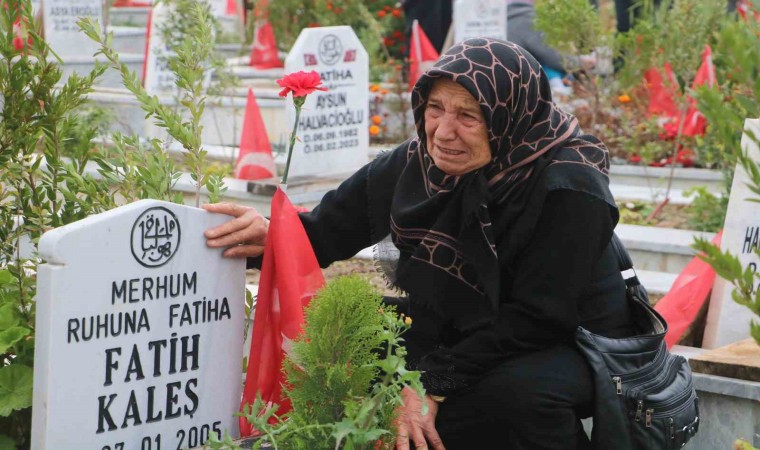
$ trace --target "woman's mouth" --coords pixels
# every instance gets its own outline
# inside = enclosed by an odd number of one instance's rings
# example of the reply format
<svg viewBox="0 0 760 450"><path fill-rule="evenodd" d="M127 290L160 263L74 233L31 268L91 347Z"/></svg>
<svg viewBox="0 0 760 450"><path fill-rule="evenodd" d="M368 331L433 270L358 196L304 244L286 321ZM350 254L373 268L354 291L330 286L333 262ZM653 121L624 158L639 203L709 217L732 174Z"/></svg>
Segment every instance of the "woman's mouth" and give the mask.
<svg viewBox="0 0 760 450"><path fill-rule="evenodd" d="M458 156L464 154L465 152L460 150L450 149L438 146L437 145L438 150L442 153L446 155L454 156Z"/></svg>

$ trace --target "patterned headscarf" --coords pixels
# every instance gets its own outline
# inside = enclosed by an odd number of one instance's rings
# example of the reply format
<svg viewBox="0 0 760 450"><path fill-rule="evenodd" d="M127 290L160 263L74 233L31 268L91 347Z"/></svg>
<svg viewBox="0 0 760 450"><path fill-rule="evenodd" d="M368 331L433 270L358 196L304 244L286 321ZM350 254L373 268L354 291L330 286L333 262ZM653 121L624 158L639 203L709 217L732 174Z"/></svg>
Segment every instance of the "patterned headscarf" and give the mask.
<svg viewBox="0 0 760 450"><path fill-rule="evenodd" d="M565 187L589 192L611 202L607 187L608 151L596 138L582 135L575 117L561 110L553 103L548 79L537 61L526 51L513 43L494 39L475 38L466 40L448 50L417 82L412 92L412 105L418 136L406 142L408 162L398 181L391 207L391 238L401 254L396 272L396 285L466 328L487 320L497 308L500 285L496 245L517 236L516 230L531 230L540 211L533 213L532 203L543 203L543 195L551 189L551 180L538 183L547 168L554 165L573 165L584 172L582 177L562 179L558 183ZM427 97L437 78L447 78L461 85L478 101L485 120L492 158L485 167L460 176L447 175L436 166L427 149L424 119ZM594 181L577 183L573 180L587 178ZM560 179L564 171L552 170ZM539 198L532 194L537 191L543 192ZM519 236L523 242L531 236Z"/></svg>

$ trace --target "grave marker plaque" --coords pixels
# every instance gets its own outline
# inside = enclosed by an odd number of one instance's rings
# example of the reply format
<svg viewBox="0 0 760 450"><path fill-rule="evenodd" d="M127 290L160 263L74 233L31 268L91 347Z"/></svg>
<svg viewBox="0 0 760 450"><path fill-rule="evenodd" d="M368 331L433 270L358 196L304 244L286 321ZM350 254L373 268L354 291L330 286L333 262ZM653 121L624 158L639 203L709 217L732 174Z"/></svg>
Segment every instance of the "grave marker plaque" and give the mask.
<svg viewBox="0 0 760 450"><path fill-rule="evenodd" d="M245 275L244 261L222 258L220 251L206 247L202 231L229 219L194 208L153 200L142 200L45 233L39 242L40 253L45 262L39 265L38 276L32 439L33 449L160 450L200 447L212 432L238 434L236 413L241 402Z"/></svg>
<svg viewBox="0 0 760 450"><path fill-rule="evenodd" d="M323 85L328 88L328 92L316 91L308 96L301 112L298 130L299 141L295 144L290 170L290 176L321 176L353 172L368 162L369 134L369 83L368 54L350 26L305 28L300 34L285 62L285 73L314 70L320 73ZM291 130L295 120L295 109L289 96L286 103L288 123Z"/></svg>
<svg viewBox="0 0 760 450"><path fill-rule="evenodd" d="M172 55L166 44L161 31L170 18L170 8L163 2L152 7L148 20L146 53L145 57L143 73L143 79L144 87L149 94L154 95L175 93L176 89L175 85L176 77L169 67L169 60Z"/></svg>
<svg viewBox="0 0 760 450"><path fill-rule="evenodd" d="M733 255L737 256L743 267L751 267L756 271L760 260L755 253L760 235L760 209L757 204L746 200L750 198L758 198L747 186L750 178L741 166L736 165L723 232L721 247L723 251L729 250ZM750 337L750 320L754 315L748 308L738 304L732 298L733 285L720 277L716 277L713 287L706 322L703 343L703 348L713 348L737 342ZM760 162L760 151L756 142L749 137L746 130L751 130L760 139L760 119L746 119L745 124L745 132L742 138L741 145L754 161Z"/></svg>
<svg viewBox="0 0 760 450"><path fill-rule="evenodd" d="M99 45L80 31L76 23L81 18L91 18L98 21L102 26L104 22L103 15L102 0L46 0L42 3L45 39L53 51L65 61L68 57L79 56L91 57L99 49Z"/></svg>
<svg viewBox="0 0 760 450"><path fill-rule="evenodd" d="M453 23L454 29L454 41L457 43L469 38L478 37L488 37L506 40L507 36L507 2L504 0L455 0L453 16L455 18Z"/></svg>

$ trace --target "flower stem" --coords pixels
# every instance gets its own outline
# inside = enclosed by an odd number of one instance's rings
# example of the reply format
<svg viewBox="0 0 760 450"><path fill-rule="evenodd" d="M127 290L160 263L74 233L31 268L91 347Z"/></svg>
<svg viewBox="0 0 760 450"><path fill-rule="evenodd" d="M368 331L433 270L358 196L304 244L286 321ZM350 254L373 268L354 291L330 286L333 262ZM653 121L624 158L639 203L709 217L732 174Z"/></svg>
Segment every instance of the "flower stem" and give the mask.
<svg viewBox="0 0 760 450"><path fill-rule="evenodd" d="M295 120L292 132L291 133L288 154L285 168L281 184L286 185L287 183L287 179L293 151L296 139L296 134L299 122L301 110L300 106L296 106L295 110L296 110Z"/></svg>

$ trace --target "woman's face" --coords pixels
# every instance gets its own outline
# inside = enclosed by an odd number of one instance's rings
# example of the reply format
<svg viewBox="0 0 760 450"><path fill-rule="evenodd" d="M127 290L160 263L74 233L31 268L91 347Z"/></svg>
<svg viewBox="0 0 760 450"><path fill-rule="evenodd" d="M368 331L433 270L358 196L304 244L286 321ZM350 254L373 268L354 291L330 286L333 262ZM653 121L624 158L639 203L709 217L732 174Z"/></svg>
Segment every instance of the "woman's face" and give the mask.
<svg viewBox="0 0 760 450"><path fill-rule="evenodd" d="M427 140L428 152L437 167L449 175L462 175L485 166L491 159L491 152L487 136L486 123L477 100L463 87L450 79L440 78L435 81L429 94L427 104L424 112L425 130Z"/></svg>

